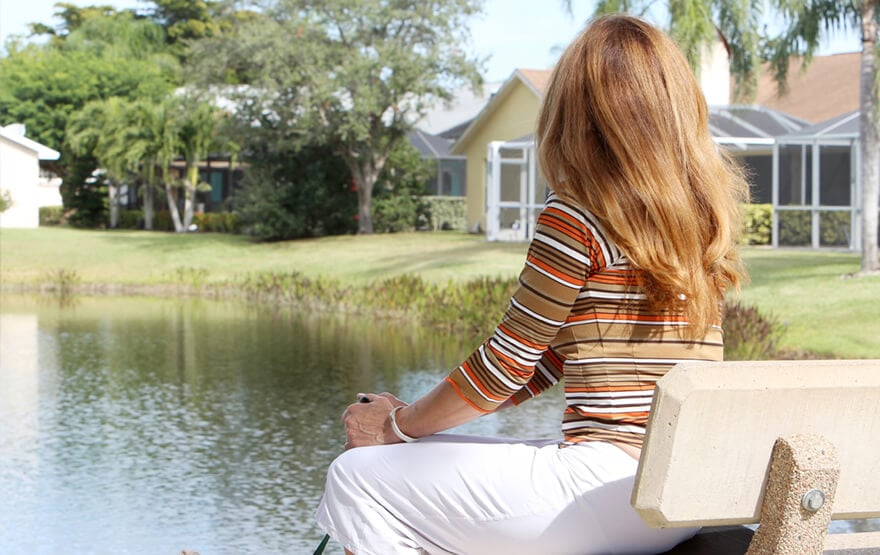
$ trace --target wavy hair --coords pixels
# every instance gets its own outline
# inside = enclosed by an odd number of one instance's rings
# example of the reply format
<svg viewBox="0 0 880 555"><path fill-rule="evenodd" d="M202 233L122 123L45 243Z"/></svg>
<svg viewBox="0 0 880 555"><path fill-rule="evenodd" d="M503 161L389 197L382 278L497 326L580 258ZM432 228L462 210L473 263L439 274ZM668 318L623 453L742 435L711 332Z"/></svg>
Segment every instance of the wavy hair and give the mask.
<svg viewBox="0 0 880 555"><path fill-rule="evenodd" d="M720 319L720 302L726 289L737 288L746 277L737 248L741 232L740 203L748 201L748 186L740 168L716 146L709 132L707 103L685 58L669 37L641 19L624 15L611 15L594 20L568 47L555 67L539 115L536 136L541 169L551 188L562 197L586 208L602 222L612 239L640 272L650 309L683 311L689 323L684 335L697 338Z"/></svg>

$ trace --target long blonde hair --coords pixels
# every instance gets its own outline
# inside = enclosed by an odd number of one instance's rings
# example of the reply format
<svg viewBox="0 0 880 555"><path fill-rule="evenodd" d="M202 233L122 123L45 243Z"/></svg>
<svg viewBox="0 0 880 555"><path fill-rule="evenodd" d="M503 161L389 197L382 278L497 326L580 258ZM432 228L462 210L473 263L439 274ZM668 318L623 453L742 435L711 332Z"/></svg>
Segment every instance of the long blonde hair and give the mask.
<svg viewBox="0 0 880 555"><path fill-rule="evenodd" d="M697 337L719 319L719 302L728 287L737 287L746 278L737 249L740 232L740 203L748 201L748 186L740 170L714 143L709 130L707 105L695 78L680 50L665 34L638 18L613 14L593 21L568 47L555 68L541 108L536 135L541 169L551 188L562 197L579 204L598 217L613 240L640 272L650 308L682 310L689 323L686 336Z"/></svg>

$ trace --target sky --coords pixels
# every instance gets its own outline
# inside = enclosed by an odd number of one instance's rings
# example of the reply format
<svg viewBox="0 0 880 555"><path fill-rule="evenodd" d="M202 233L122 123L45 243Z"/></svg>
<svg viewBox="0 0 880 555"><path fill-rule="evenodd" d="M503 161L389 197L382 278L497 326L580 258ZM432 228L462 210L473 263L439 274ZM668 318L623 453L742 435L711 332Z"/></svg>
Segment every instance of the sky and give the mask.
<svg viewBox="0 0 880 555"><path fill-rule="evenodd" d="M487 59L484 76L486 82L497 82L506 80L516 68L550 69L562 49L576 34L589 14L594 3L588 0L574 0L574 17L562 10L561 0L486 0L484 14L471 22L472 53ZM0 0L0 46L10 34L27 34L27 23L38 22L53 25L59 22L53 18L55 0ZM861 45L855 33L837 34L824 41L819 54L858 51ZM137 8L146 5L136 0L65 0L76 5L111 5L118 8Z"/></svg>

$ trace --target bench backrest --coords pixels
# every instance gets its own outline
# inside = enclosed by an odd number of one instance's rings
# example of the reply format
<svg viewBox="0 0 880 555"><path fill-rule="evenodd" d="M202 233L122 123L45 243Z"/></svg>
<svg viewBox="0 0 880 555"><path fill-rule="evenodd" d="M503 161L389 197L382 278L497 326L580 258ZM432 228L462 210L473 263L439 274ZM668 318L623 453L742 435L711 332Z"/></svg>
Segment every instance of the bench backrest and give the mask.
<svg viewBox="0 0 880 555"><path fill-rule="evenodd" d="M655 527L758 523L762 497L774 443L778 437L796 434L821 434L836 447L840 463L840 478L833 506L833 519L880 517L880 360L832 360L828 361L787 361L683 363L670 370L657 384L632 501L642 518Z"/></svg>

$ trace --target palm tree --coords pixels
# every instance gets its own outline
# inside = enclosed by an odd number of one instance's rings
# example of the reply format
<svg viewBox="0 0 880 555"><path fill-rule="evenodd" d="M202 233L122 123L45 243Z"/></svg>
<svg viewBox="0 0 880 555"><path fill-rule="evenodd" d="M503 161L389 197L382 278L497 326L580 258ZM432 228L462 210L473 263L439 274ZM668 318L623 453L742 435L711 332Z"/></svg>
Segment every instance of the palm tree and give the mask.
<svg viewBox="0 0 880 555"><path fill-rule="evenodd" d="M189 229L193 219L195 197L197 192L210 189L210 185L199 181L199 164L207 158L210 148L216 144L217 116L217 109L209 103L203 102L191 96L184 96L179 99L178 108L178 115L180 119L179 134L180 151L185 161L185 167L182 185L185 197L183 229Z"/></svg>
<svg viewBox="0 0 880 555"><path fill-rule="evenodd" d="M668 0L667 7L670 18L670 34L679 44L694 68L698 67L703 45L715 38L715 33L719 33L731 49L731 71L735 81L737 99L750 100L754 93L759 59L758 52L762 50L769 61L781 93L785 93L789 60L793 57L802 57L805 64L809 63L819 46L823 31L849 27L859 30L862 42L860 70L860 137L863 245L860 274L868 274L880 272L878 253L878 214L880 210L880 118L878 64L878 20L880 16L880 0L770 0L769 5L786 26L777 36L760 36L759 23L764 16L764 3L757 0ZM654 2L647 0L599 0L594 15L617 12L638 13L643 16ZM573 0L562 0L563 6L571 13Z"/></svg>
<svg viewBox="0 0 880 555"><path fill-rule="evenodd" d="M69 120L67 131L67 140L76 154L93 154L105 172L108 186L110 217L110 227L115 228L118 223L119 206L118 197L119 188L126 177L125 119L126 101L116 97L104 100L94 101L87 104Z"/></svg>
<svg viewBox="0 0 880 555"><path fill-rule="evenodd" d="M162 101L138 100L132 104L128 120L128 160L131 165L139 169L144 181L145 229L152 229L154 198L154 192L161 182L164 186L170 213L177 232L184 229L178 212L173 188L175 183L171 176L170 167L180 148L179 133L179 123L174 105L170 98Z"/></svg>

